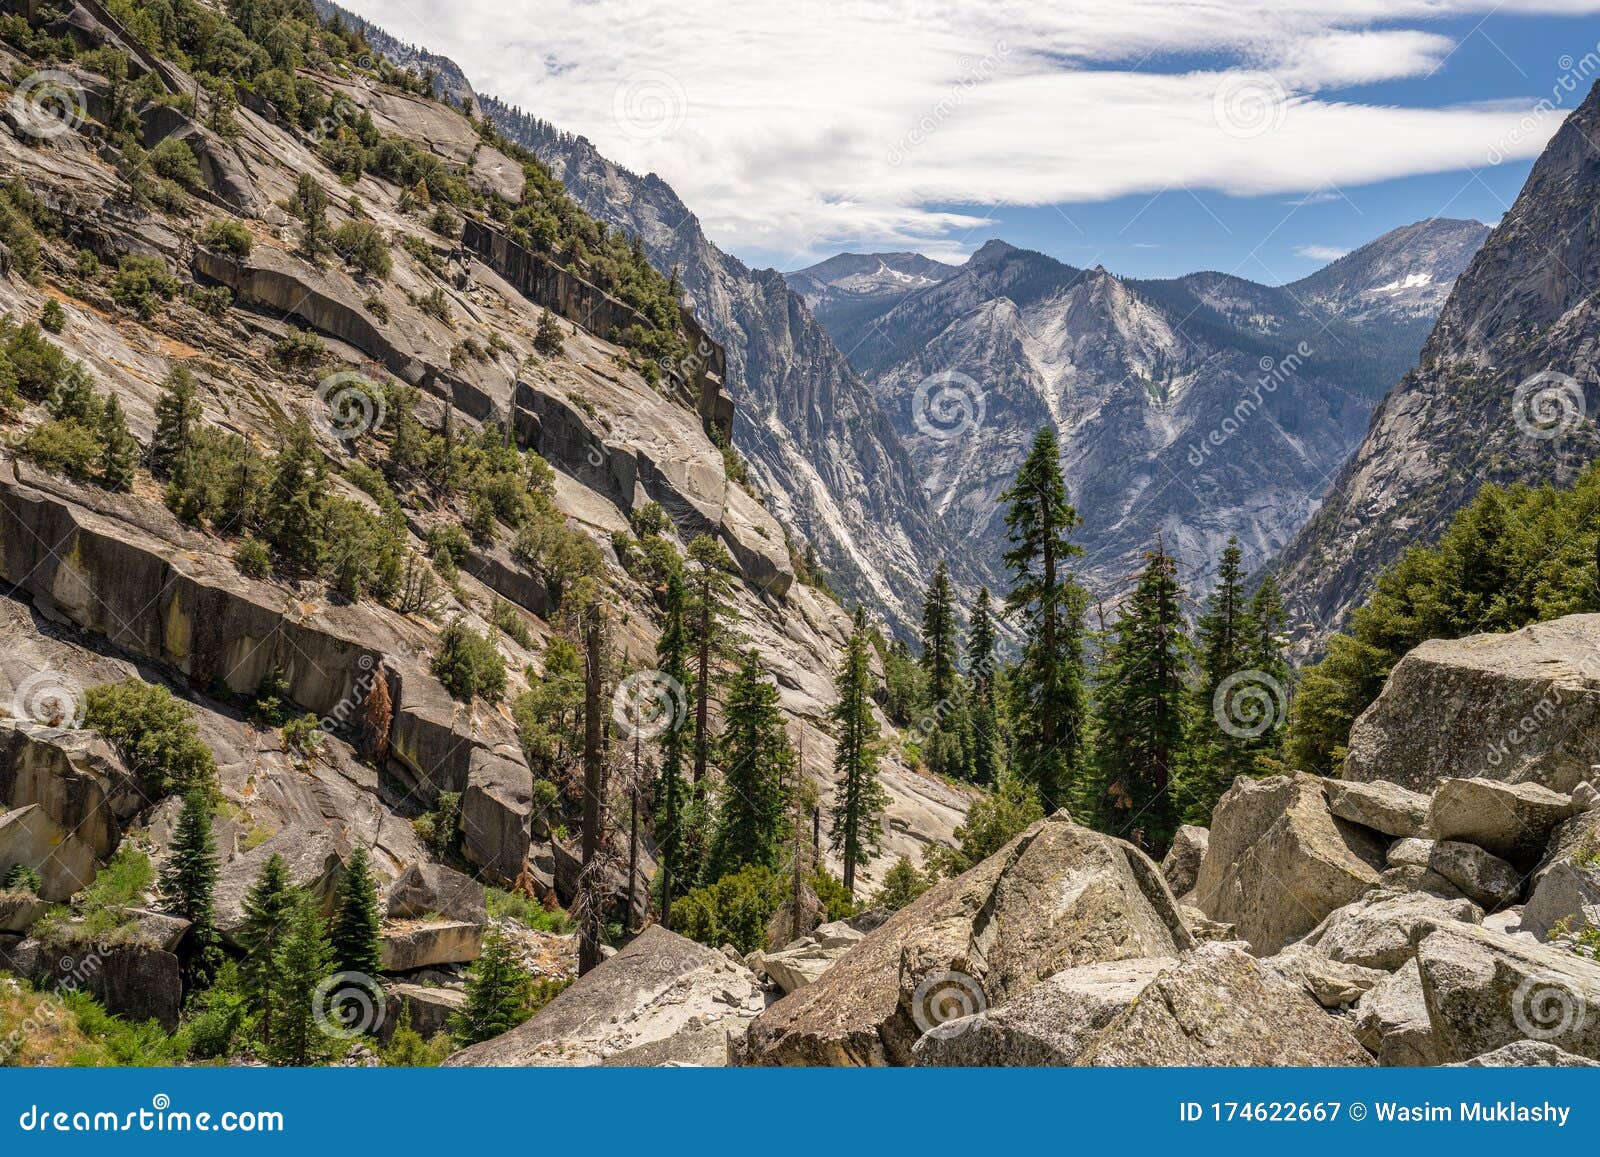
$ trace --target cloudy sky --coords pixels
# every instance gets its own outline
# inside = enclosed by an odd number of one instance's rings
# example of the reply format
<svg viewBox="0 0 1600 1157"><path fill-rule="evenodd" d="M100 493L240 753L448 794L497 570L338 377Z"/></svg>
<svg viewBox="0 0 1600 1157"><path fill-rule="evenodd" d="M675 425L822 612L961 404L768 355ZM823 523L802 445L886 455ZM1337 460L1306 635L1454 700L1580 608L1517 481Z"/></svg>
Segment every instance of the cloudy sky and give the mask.
<svg viewBox="0 0 1600 1157"><path fill-rule="evenodd" d="M1600 75L1600 0L800 0L782 5L754 0L346 0L354 10L395 34L455 58L477 87L591 139L605 155L638 171L655 171L676 188L714 241L754 264L790 269L842 250L910 249L957 260L992 236L1044 250L1070 262L1151 277L1217 267L1269 282L1295 278L1396 225L1435 215L1495 221L1514 197L1534 156Z"/></svg>

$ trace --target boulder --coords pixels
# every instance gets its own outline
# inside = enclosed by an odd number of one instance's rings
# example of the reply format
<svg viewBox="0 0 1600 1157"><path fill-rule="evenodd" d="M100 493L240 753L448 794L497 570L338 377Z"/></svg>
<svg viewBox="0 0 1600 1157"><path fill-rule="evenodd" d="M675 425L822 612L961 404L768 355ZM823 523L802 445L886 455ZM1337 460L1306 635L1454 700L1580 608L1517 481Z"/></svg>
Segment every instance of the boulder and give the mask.
<svg viewBox="0 0 1600 1157"><path fill-rule="evenodd" d="M330 837L322 833L284 830L250 851L227 856L220 865L215 895L215 925L226 940L238 947L235 937L244 920L244 903L249 890L272 854L281 855L292 884L307 890L316 899L325 915L331 912L337 885L343 874L343 860L339 849Z"/></svg>
<svg viewBox="0 0 1600 1157"><path fill-rule="evenodd" d="M914 1062L924 1066L1069 1066L1109 1023L1135 1003L1154 979L1177 962L1171 958L1144 958L1090 964L1054 974L1012 1002L933 1026L913 1047Z"/></svg>
<svg viewBox="0 0 1600 1157"><path fill-rule="evenodd" d="M1383 1066L1428 1066L1438 1064L1438 1048L1423 992L1419 968L1414 957L1361 996L1354 1009L1356 1036Z"/></svg>
<svg viewBox="0 0 1600 1157"><path fill-rule="evenodd" d="M1212 920L1197 908L1185 903L1179 903L1179 911L1185 925L1197 942L1226 942L1238 940L1234 925Z"/></svg>
<svg viewBox="0 0 1600 1157"><path fill-rule="evenodd" d="M1357 781L1386 780L1425 793L1449 778L1486 778L1508 783L1535 782L1558 792L1570 792L1600 759L1600 670L1593 661L1600 642L1600 614L1566 616L1509 633L1426 641L1404 656L1392 671L1379 698L1353 723L1343 777Z"/></svg>
<svg viewBox="0 0 1600 1157"><path fill-rule="evenodd" d="M842 956L867 935L844 920L820 926L810 934L791 942L778 951L753 953L749 963L758 974L764 973L788 994L815 981Z"/></svg>
<svg viewBox="0 0 1600 1157"><path fill-rule="evenodd" d="M1328 811L1321 779L1299 773L1260 779L1237 778L1215 808L1209 842L1191 900L1212 919L1232 924L1258 955L1270 955L1316 926L1328 913L1352 901L1379 883L1386 845L1369 830L1334 816Z"/></svg>
<svg viewBox="0 0 1600 1157"><path fill-rule="evenodd" d="M1442 840L1436 842L1430 856L1429 869L1455 886L1470 900L1491 911L1515 902L1520 893L1521 877L1512 865L1475 845L1456 841Z"/></svg>
<svg viewBox="0 0 1600 1157"><path fill-rule="evenodd" d="M1329 1016L1299 988L1286 982L1238 946L1207 943L1160 974L1126 1010L1109 1022L1073 1062L1081 1066L1366 1066L1372 1061L1344 1021Z"/></svg>
<svg viewBox="0 0 1600 1157"><path fill-rule="evenodd" d="M25 933L48 908L48 903L32 893L17 891L0 891L0 933L9 934Z"/></svg>
<svg viewBox="0 0 1600 1157"><path fill-rule="evenodd" d="M41 878L40 897L51 902L66 901L93 881L100 867L92 847L55 822L39 804L29 804L0 814L0 877L17 865L26 865L36 870Z"/></svg>
<svg viewBox="0 0 1600 1157"><path fill-rule="evenodd" d="M1455 923L1441 926L1421 941L1417 957L1424 997L1443 1061L1464 1061L1526 1038L1544 1042L1589 1059L1600 1059L1600 1018L1592 1011L1600 1006L1600 963L1557 948L1535 944L1467 924Z"/></svg>
<svg viewBox="0 0 1600 1157"><path fill-rule="evenodd" d="M750 1024L747 1059L757 1065L877 1065L910 1063L912 1046L926 1030L957 1015L1016 1000L1043 978L1066 969L1099 962L1177 955L1193 943L1157 866L1132 845L1079 826L1062 811L1032 825L999 851L957 878L938 884L868 935L815 982L780 1000Z"/></svg>
<svg viewBox="0 0 1600 1157"><path fill-rule="evenodd" d="M441 1032L447 1031L449 1015L461 1010L465 1003L465 992L461 989L400 982L384 985L387 993L385 1020L379 1031L384 1040L390 1039L401 1018L403 1011L409 1009L412 1029L426 1040Z"/></svg>
<svg viewBox="0 0 1600 1157"><path fill-rule="evenodd" d="M489 879L508 884L516 879L531 847L531 814L533 810L533 775L520 754L476 747L472 750L461 808L462 852Z"/></svg>
<svg viewBox="0 0 1600 1157"><path fill-rule="evenodd" d="M550 1066L595 1065L625 1054L635 1063L726 1065L731 1035L741 1033L766 1002L755 975L721 953L652 924L622 950L573 983L523 1025L502 1036L467 1048L446 1059L447 1066Z"/></svg>
<svg viewBox="0 0 1600 1157"><path fill-rule="evenodd" d="M1386 863L1391 867L1427 867L1431 859L1435 840L1421 838L1401 838L1390 845L1386 855Z"/></svg>
<svg viewBox="0 0 1600 1157"><path fill-rule="evenodd" d="M1174 896L1182 897L1193 890L1209 839L1209 829L1186 824L1179 827L1169 851L1161 863L1161 869Z"/></svg>
<svg viewBox="0 0 1600 1157"><path fill-rule="evenodd" d="M1376 969L1332 959L1311 948L1294 944L1278 955L1264 960L1263 965L1269 967L1285 980L1303 987L1322 1007L1335 1010L1353 1005L1368 991L1387 978L1389 973Z"/></svg>
<svg viewBox="0 0 1600 1157"><path fill-rule="evenodd" d="M1548 939L1558 925L1569 931L1579 933L1600 927L1600 867L1581 865L1569 860L1560 860L1539 874L1522 914L1520 929L1531 933L1540 939Z"/></svg>
<svg viewBox="0 0 1600 1157"><path fill-rule="evenodd" d="M1525 1040L1514 1042L1469 1060L1453 1063L1451 1067L1600 1067L1600 1061L1575 1055L1547 1042Z"/></svg>
<svg viewBox="0 0 1600 1157"><path fill-rule="evenodd" d="M1329 810L1334 815L1392 837L1403 839L1423 836L1427 831L1429 797L1387 781L1358 782L1331 778L1325 784Z"/></svg>
<svg viewBox="0 0 1600 1157"><path fill-rule="evenodd" d="M1379 889L1331 913L1300 943L1333 961L1393 973L1414 957L1418 940L1442 924L1454 922L1480 923L1484 915L1479 907L1467 899L1446 900L1426 893L1384 891Z"/></svg>
<svg viewBox="0 0 1600 1157"><path fill-rule="evenodd" d="M435 965L467 963L477 959L481 952L483 924L443 919L386 921L381 930L382 969L386 972L404 972Z"/></svg>
<svg viewBox="0 0 1600 1157"><path fill-rule="evenodd" d="M456 921L480 924L488 922L484 886L477 881L445 865L423 862L408 867L390 886L387 894L386 909L389 918L399 920L441 916Z"/></svg>
<svg viewBox="0 0 1600 1157"><path fill-rule="evenodd" d="M130 819L147 803L134 778L107 744L95 731L69 727L50 727L24 720L4 719L0 721L0 802L14 809L36 803L54 824L90 849L102 862L113 853L121 839L121 823Z"/></svg>
<svg viewBox="0 0 1600 1157"><path fill-rule="evenodd" d="M24 941L12 954L13 963L19 963L36 985L89 993L113 1014L135 1021L154 1019L169 1033L177 1029L183 997L180 962L174 954L142 942L106 944L64 938L45 943L35 940Z"/></svg>
<svg viewBox="0 0 1600 1157"><path fill-rule="evenodd" d="M192 924L189 920L144 908L130 908L124 912L131 937L164 951L175 953Z"/></svg>
<svg viewBox="0 0 1600 1157"><path fill-rule="evenodd" d="M1428 818L1431 835L1438 840L1454 840L1473 844L1509 862L1530 867L1544 855L1552 831L1578 810L1570 796L1560 794L1535 783L1503 784L1491 779L1445 779L1434 793Z"/></svg>

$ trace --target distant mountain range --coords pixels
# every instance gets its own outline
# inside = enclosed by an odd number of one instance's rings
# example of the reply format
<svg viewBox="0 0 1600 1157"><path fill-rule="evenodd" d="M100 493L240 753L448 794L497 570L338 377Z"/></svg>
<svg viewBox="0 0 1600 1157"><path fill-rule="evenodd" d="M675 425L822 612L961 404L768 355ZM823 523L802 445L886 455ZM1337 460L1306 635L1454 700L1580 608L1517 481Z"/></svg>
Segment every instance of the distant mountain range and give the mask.
<svg viewBox="0 0 1600 1157"><path fill-rule="evenodd" d="M1268 561L1314 512L1331 478L1361 438L1374 405L1412 364L1450 288L1490 231L1474 221L1431 220L1394 231L1299 282L1274 288L1221 273L1200 273L1166 281L1122 279L1101 268L1082 269L993 240L958 267L906 253L844 254L786 276L876 393L912 458L932 508L978 557L996 557L1003 548L1003 526L995 500L1012 478L1038 426L1052 422L1061 437L1068 486L1082 517L1083 573L1096 596L1117 596L1158 537L1176 553L1191 591L1205 591L1226 538L1237 533L1252 568Z"/></svg>

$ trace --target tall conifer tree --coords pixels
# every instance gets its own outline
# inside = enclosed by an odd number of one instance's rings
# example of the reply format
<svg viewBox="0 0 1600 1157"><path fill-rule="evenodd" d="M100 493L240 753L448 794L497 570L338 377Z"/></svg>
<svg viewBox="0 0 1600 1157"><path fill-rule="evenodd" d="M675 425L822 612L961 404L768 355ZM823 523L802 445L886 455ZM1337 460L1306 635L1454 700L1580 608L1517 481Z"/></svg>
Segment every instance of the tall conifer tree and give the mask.
<svg viewBox="0 0 1600 1157"><path fill-rule="evenodd" d="M858 608L839 674L835 683L838 700L830 712L835 738L835 795L831 816L830 846L843 857L843 883L853 897L857 866L871 862L881 848L881 816L887 798L877 776L879 730L871 709L872 681L869 654L871 646L864 612Z"/></svg>

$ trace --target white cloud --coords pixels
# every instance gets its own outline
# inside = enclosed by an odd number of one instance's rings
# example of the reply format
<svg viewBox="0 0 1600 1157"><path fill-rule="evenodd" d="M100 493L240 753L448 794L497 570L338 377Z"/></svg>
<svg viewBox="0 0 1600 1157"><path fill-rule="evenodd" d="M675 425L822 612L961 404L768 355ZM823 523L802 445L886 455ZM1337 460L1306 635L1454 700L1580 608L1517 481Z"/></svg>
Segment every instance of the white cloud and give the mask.
<svg viewBox="0 0 1600 1157"><path fill-rule="evenodd" d="M1321 245L1310 244L1297 247L1294 251L1296 255L1304 258L1328 262L1336 261L1346 255L1350 250L1340 247Z"/></svg>
<svg viewBox="0 0 1600 1157"><path fill-rule="evenodd" d="M716 241L737 251L793 254L789 267L848 243L953 254L987 223L986 211L940 212L935 206L1031 205L1105 199L1178 187L1288 196L1417 174L1483 167L1492 153L1508 161L1536 156L1561 122L1552 115L1528 127L1524 116L1553 77L1529 79L1530 100L1445 108L1401 108L1337 99L1339 87L1426 74L1448 62L1454 41L1420 25L1442 16L1600 12L1600 0L1156 0L1083 0L1047 5L1031 0L829 0L785 6L712 0L354 0L359 11L394 33L454 57L480 87L592 140L611 159L671 182ZM1175 72L1167 61L1203 53L1222 62L1210 70Z"/></svg>

